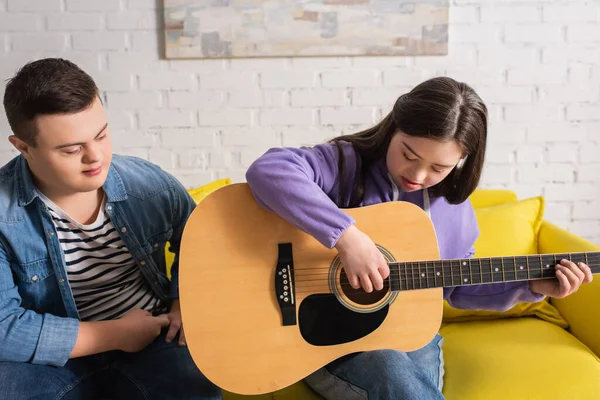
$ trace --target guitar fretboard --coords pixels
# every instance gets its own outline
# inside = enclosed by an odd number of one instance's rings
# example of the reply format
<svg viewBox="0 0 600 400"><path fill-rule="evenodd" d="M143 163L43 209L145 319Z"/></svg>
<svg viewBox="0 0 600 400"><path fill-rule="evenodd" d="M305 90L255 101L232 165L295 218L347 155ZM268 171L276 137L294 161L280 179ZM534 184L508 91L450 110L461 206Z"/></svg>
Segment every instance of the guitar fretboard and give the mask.
<svg viewBox="0 0 600 400"><path fill-rule="evenodd" d="M460 259L448 260L420 261L397 263L390 263L390 287L392 291L461 286L542 279L555 277L555 267L563 258L575 263L584 262L589 266L594 274L600 273L600 252L547 254L521 256Z"/></svg>

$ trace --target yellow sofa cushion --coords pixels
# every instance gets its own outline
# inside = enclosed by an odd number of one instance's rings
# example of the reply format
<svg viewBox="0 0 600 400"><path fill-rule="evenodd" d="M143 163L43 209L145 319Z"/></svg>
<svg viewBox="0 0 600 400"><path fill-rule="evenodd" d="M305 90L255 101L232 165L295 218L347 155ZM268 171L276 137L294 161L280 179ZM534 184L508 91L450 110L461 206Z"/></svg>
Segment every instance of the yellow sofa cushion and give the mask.
<svg viewBox="0 0 600 400"><path fill-rule="evenodd" d="M474 209L481 233L475 244L476 257L490 257L538 254L538 235L543 218L544 206L544 197L537 197L516 201L510 201L514 199L509 192L498 197L500 204L494 205L493 196L487 199L484 197L487 193L474 192L479 198L474 200L474 204L483 205ZM446 301L444 305L444 322L452 322L527 316L534 315L545 320L566 328L568 324L553 305L552 306L547 299L537 303L520 303L506 312L498 312L482 310L461 310L451 307ZM505 191L487 191L491 193L502 193ZM509 201L502 204L503 200Z"/></svg>
<svg viewBox="0 0 600 400"><path fill-rule="evenodd" d="M565 330L535 318L520 318L483 322L475 322L448 324L441 329L441 333L444 338L443 346L445 365L444 388L443 393L448 400L490 400L521 399L534 400L567 399L587 400L600 399L600 360L584 345Z"/></svg>

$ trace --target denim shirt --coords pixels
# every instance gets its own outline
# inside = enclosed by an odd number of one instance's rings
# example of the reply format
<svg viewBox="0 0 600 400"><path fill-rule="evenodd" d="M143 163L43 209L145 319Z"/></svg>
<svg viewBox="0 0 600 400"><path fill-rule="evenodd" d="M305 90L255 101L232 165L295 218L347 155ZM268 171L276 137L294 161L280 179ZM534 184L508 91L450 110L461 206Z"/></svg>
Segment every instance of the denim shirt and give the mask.
<svg viewBox="0 0 600 400"><path fill-rule="evenodd" d="M72 292L68 282L63 253L49 212L37 194L29 168L24 157L18 156L0 169L0 361L27 362L46 365L63 366L68 360L77 339L80 320ZM136 262L149 286L157 296L166 302L178 297L178 252L185 222L195 207L195 202L176 179L155 165L137 158L115 155L103 187L106 196L105 211L110 217L121 238ZM172 280L167 279L164 248L168 240L175 257L171 270Z"/></svg>

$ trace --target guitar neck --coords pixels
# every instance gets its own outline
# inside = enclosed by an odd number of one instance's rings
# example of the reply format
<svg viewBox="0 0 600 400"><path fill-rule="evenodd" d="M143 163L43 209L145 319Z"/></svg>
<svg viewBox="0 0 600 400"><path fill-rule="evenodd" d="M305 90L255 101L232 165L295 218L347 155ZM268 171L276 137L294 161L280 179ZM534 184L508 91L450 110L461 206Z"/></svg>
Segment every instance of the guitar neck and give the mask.
<svg viewBox="0 0 600 400"><path fill-rule="evenodd" d="M593 274L600 273L600 252L582 252L580 253L547 254L520 256L462 259L390 263L390 287L392 291L463 286L555 278L555 267L563 258L575 263L584 262L591 268Z"/></svg>

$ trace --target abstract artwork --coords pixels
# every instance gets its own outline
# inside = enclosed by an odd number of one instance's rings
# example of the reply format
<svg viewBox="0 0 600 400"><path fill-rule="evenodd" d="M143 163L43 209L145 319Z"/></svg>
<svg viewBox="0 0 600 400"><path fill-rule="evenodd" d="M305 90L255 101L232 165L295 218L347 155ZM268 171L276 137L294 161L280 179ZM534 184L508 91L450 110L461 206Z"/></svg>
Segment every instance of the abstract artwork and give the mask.
<svg viewBox="0 0 600 400"><path fill-rule="evenodd" d="M208 58L322 56L388 56L411 55L446 55L448 48L448 0L164 0L166 58Z"/></svg>

